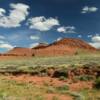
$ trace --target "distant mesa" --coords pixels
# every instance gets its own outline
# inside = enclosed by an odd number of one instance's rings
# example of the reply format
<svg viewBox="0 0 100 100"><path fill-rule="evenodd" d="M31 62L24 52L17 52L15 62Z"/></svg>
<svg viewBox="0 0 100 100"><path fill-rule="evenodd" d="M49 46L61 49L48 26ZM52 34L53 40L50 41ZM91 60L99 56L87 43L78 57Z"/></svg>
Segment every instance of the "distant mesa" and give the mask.
<svg viewBox="0 0 100 100"><path fill-rule="evenodd" d="M30 56L28 57L33 56L55 56L70 55L75 55L79 53L79 51L84 52L82 51L90 52L94 53L92 52L97 51L97 49L93 47L84 41L80 39L70 38L65 38L63 39L62 39L58 41L56 41L50 44L42 43L40 43L36 46L32 48L28 48L16 47L4 54L2 55L4 56ZM3 54L0 54L1 55Z"/></svg>

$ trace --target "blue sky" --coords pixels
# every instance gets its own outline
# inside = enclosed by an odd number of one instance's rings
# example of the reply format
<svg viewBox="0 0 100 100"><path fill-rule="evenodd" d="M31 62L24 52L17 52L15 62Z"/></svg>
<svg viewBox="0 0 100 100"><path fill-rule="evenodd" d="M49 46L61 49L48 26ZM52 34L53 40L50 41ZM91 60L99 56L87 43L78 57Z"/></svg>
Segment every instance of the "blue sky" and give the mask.
<svg viewBox="0 0 100 100"><path fill-rule="evenodd" d="M97 48L100 48L100 0L0 0L0 52L4 52L15 47L31 47L38 44L39 42L43 42L50 43L56 40L58 40L65 37L70 38L80 38L86 41Z"/></svg>

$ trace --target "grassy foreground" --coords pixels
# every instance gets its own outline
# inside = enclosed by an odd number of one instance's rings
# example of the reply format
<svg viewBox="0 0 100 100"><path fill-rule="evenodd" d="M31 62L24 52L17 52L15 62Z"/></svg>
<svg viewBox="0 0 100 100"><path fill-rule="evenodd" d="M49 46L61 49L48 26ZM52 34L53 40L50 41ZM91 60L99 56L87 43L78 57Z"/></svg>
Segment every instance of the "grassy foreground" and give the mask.
<svg viewBox="0 0 100 100"><path fill-rule="evenodd" d="M34 66L32 67L36 66L34 67L39 66L46 66L44 65L48 66L46 65L53 66L57 66L68 65L72 64L70 65L75 64L80 64L95 63L100 64L100 53L96 53L98 54L84 54L69 56L52 57L39 57L25 58L20 59L22 58L20 58L16 59L18 58L14 59L10 59L4 60L0 59L0 67L9 66L14 66L18 67L22 66L26 66L30 67L28 66Z"/></svg>
<svg viewBox="0 0 100 100"><path fill-rule="evenodd" d="M66 97L67 96L68 96L72 99L67 99L68 100L100 100L100 90L94 89L91 90L85 89L78 91L74 91L74 92L69 90L68 86L66 84L66 87L62 85L62 87L55 87L44 84L43 86L37 86L33 84L29 83L19 82L13 80L9 80L5 79L2 75L2 78L0 75L0 100L63 100L63 99L58 98L63 95ZM46 97L50 94L54 95L52 97L52 99L48 99L48 97ZM64 100L65 100L66 100L65 98Z"/></svg>
<svg viewBox="0 0 100 100"><path fill-rule="evenodd" d="M84 88L78 91L71 91L68 86L56 87L46 84L38 86L30 82L29 83L23 82L19 82L14 80L10 80L6 78L5 77L5 76L1 74L0 77L0 100L65 100L67 99L60 99L59 96L64 95L65 97L68 96L71 98L67 100L100 100L100 90L95 88L91 89L88 89ZM23 70L21 71L26 71L30 72L31 70L35 70L36 66L39 71L38 67L39 68L42 67L46 68L44 67L66 68L69 66L75 67L75 68L81 65L90 64L90 66L94 65L95 64L100 65L100 54L91 54L87 55L80 55L72 56L54 57L37 57L21 59L16 59L4 60L0 60L0 71L13 71L11 72L18 70L16 71ZM90 81L86 79L88 78L83 76L82 76L82 78L80 78L84 81ZM48 95L52 95L50 94L56 94L52 96L52 99L48 99ZM60 77L60 79L64 81L64 77ZM99 68L98 69L99 71Z"/></svg>

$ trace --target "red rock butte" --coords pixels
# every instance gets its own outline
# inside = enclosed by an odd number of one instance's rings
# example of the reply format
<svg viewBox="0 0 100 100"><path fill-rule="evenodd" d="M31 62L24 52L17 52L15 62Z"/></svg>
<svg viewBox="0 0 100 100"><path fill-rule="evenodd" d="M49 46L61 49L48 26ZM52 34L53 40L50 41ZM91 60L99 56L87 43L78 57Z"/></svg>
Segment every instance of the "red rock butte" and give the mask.
<svg viewBox="0 0 100 100"><path fill-rule="evenodd" d="M97 49L93 47L84 41L80 39L70 38L66 38L62 39L58 41L56 41L50 44L41 43L35 47L33 48L28 48L16 47L13 49L4 54L1 55L8 56L57 56L68 55L72 55L77 54L79 50L82 51L93 52L97 50Z"/></svg>

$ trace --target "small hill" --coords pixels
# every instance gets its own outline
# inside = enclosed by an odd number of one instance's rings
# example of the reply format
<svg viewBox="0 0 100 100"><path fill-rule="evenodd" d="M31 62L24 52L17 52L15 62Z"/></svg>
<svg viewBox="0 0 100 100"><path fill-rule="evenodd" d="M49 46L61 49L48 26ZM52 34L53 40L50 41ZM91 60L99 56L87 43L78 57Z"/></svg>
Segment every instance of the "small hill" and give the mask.
<svg viewBox="0 0 100 100"><path fill-rule="evenodd" d="M16 47L6 53L5 55L14 56L31 56L32 54L32 50L29 48Z"/></svg>
<svg viewBox="0 0 100 100"><path fill-rule="evenodd" d="M62 45L67 46L71 48L78 48L91 50L95 50L97 49L93 47L84 41L80 39L70 38L65 38L63 39L62 39L51 44L50 45L50 46L55 45Z"/></svg>

